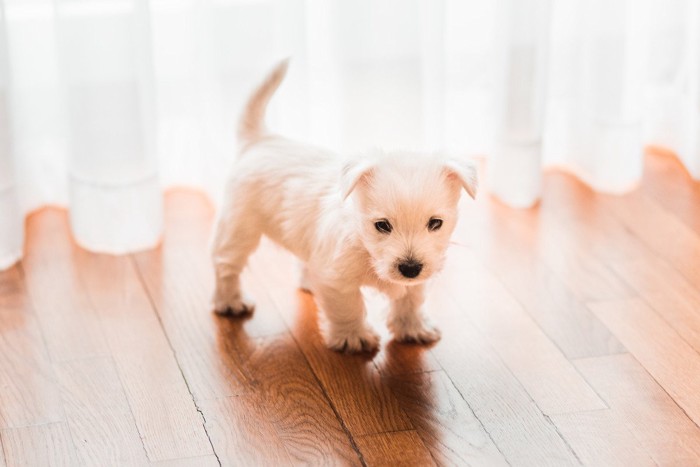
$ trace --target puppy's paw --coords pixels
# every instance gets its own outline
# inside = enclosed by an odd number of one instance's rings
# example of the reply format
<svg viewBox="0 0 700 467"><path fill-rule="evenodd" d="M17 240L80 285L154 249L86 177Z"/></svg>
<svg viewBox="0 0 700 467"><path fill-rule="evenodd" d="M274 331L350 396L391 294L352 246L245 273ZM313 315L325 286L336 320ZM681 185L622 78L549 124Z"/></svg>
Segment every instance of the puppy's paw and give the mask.
<svg viewBox="0 0 700 467"><path fill-rule="evenodd" d="M217 291L213 300L213 306L215 314L224 315L241 316L253 313L255 306L254 302L247 297L243 296L239 293L229 295L221 294Z"/></svg>
<svg viewBox="0 0 700 467"><path fill-rule="evenodd" d="M326 333L325 340L328 347L333 350L346 353L374 352L378 349L380 340L379 336L370 326L365 326L359 330L347 331L334 330Z"/></svg>
<svg viewBox="0 0 700 467"><path fill-rule="evenodd" d="M418 318L406 320L396 320L389 323L389 328L397 341L402 342L410 343L429 344L438 341L441 337L441 331L426 318Z"/></svg>

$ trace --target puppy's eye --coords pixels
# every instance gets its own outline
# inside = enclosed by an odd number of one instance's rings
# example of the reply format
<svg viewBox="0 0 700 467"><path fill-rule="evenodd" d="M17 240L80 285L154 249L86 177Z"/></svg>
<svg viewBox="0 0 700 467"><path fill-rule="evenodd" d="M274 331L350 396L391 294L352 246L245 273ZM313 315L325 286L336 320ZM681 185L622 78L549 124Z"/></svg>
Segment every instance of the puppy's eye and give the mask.
<svg viewBox="0 0 700 467"><path fill-rule="evenodd" d="M434 231L439 230L442 226L443 222L444 221L438 218L431 218L429 221L427 226L430 231Z"/></svg>
<svg viewBox="0 0 700 467"><path fill-rule="evenodd" d="M374 223L376 230L382 233L388 234L392 231L392 227L390 223L386 220L381 220Z"/></svg>

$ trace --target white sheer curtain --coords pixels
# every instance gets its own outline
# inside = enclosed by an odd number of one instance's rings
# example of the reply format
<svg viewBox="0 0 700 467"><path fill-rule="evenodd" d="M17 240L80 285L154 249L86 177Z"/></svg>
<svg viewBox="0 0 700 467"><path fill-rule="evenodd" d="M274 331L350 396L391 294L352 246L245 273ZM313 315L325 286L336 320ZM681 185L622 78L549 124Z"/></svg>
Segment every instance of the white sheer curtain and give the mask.
<svg viewBox="0 0 700 467"><path fill-rule="evenodd" d="M461 156L487 156L490 191L514 206L529 206L538 199L541 167L553 165L572 171L596 189L617 193L632 188L640 178L644 145L662 145L677 153L694 177L700 177L700 8L695 0L0 0L0 268L9 266L21 256L24 215L46 204L68 206L75 240L96 251L120 253L154 246L161 236L161 189L179 184L201 189L216 198L235 150L234 121L249 90L279 58L292 56L292 69L271 110L272 127L283 133L346 152L377 146L449 152Z"/></svg>

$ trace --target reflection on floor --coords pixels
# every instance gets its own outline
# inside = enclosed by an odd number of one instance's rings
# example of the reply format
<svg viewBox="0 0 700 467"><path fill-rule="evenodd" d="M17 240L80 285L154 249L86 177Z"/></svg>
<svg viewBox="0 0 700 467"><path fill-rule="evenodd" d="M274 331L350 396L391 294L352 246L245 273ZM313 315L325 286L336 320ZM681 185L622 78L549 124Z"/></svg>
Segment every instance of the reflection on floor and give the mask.
<svg viewBox="0 0 700 467"><path fill-rule="evenodd" d="M636 192L620 197L597 194L564 173L546 174L543 204L531 210L513 211L483 194L476 203L465 203L446 270L432 286L428 308L443 330L443 340L430 348L392 343L382 324L383 298L368 295L373 320L383 333L382 349L375 357L338 355L323 348L313 298L297 290L297 268L292 257L267 243L256 253L245 276L246 289L258 302L254 317L240 320L217 317L208 311L213 279L206 249L213 218L212 209L201 196L183 191L167 194L167 234L160 249L121 257L91 254L78 248L69 237L66 212L48 208L29 217L27 255L21 264L0 275L0 465L145 465L353 464L564 465L653 464L688 465L700 463L700 198L700 184L691 182L672 157L648 156L646 180Z"/></svg>

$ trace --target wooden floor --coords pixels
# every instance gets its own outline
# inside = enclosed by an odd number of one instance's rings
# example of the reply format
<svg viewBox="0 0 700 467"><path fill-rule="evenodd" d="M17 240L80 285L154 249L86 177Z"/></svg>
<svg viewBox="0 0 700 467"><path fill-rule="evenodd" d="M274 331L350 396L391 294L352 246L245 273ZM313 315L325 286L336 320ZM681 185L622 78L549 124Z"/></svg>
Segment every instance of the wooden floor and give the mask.
<svg viewBox="0 0 700 467"><path fill-rule="evenodd" d="M596 194L566 174L546 174L543 205L531 210L510 210L484 194L476 203L466 203L446 269L433 286L427 307L443 330L443 339L431 348L392 343L381 322L385 303L379 295L368 295L372 317L383 334L382 350L374 358L342 355L324 349L319 337L316 310L311 297L295 289L298 271L291 256L266 243L253 258L244 282L259 306L250 320L215 317L208 308L213 279L206 249L213 218L212 208L201 195L180 191L166 195L166 237L160 249L122 257L91 254L78 248L70 239L66 212L48 208L29 217L26 256L22 263L0 275L0 465L137 465L184 466L316 464L385 465L700 465L700 184L691 182L673 157L648 156L645 180L636 192L620 197Z"/></svg>

